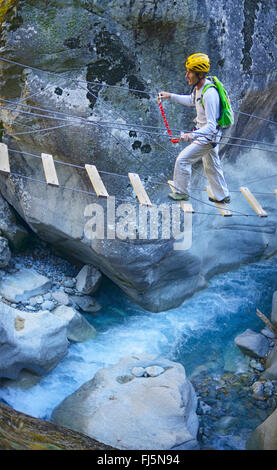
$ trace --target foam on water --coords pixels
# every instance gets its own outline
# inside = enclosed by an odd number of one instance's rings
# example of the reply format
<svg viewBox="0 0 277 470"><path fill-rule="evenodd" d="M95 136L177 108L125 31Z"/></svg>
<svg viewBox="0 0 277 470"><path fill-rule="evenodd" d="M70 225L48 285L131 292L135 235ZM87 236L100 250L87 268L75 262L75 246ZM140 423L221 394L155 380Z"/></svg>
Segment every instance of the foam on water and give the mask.
<svg viewBox="0 0 277 470"><path fill-rule="evenodd" d="M67 396L93 377L96 371L100 368L117 363L124 355L144 353L165 357L183 363L188 376L200 365L204 364L212 369L213 373L231 371L239 372L244 370L246 359L234 344L234 338L248 327L259 332L264 326L256 314L256 307L268 315L271 310L272 293L277 289L277 278L276 274L277 258L243 267L236 271L220 275L211 280L207 289L197 293L177 308L159 313L150 313L135 305L106 280L96 297L103 307L101 311L86 317L98 331L96 339L70 345L66 356L51 373L41 379L40 383L27 390L11 387L0 389L0 397L15 409L37 417L49 419L54 408Z"/></svg>

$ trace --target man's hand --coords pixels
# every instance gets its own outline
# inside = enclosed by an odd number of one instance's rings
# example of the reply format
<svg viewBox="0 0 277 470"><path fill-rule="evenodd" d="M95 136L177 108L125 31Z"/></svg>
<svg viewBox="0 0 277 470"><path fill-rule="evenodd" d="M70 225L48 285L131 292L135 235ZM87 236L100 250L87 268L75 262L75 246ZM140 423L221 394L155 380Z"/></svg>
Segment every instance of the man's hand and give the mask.
<svg viewBox="0 0 277 470"><path fill-rule="evenodd" d="M180 140L187 142L189 142L193 140L193 134L191 133L186 133L182 132L180 136Z"/></svg>
<svg viewBox="0 0 277 470"><path fill-rule="evenodd" d="M165 91L161 91L160 93L159 91L158 98L164 99L168 99L171 98L171 93Z"/></svg>

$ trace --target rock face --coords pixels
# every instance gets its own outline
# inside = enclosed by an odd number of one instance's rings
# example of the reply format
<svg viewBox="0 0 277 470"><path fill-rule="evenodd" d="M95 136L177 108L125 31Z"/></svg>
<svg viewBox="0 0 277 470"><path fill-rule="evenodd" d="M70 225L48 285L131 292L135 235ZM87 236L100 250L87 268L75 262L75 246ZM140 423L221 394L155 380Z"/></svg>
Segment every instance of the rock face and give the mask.
<svg viewBox="0 0 277 470"><path fill-rule="evenodd" d="M9 263L11 257L11 253L9 248L8 241L6 238L0 236L0 268L6 267Z"/></svg>
<svg viewBox="0 0 277 470"><path fill-rule="evenodd" d="M276 79L273 64L276 53L274 21L270 4L262 0L236 0L232 2L189 0L150 2L135 0L131 2L100 0L89 2L82 0L50 2L27 0L21 2L13 0L1 12L1 56L36 68L26 68L0 61L0 81L1 97L7 100L23 99L22 103L11 110L9 102L2 102L0 118L7 132L4 138L13 157L13 176L0 175L1 192L17 212L38 235L72 258L86 264L92 264L111 279L136 302L151 311L160 311L179 305L186 296L205 285L205 280L215 273L273 254L277 248L275 204L272 194L261 196L261 203L270 216L266 219L242 216L252 214L252 209L239 193L232 194L233 218L216 217L216 209L203 207L202 202L208 203L205 192L196 192L192 194L194 207L192 245L185 250L174 250L173 237L154 239L108 237L92 239L93 213L96 209L108 219L109 231L113 232L111 211L105 199L92 196L92 187L84 169L86 163L96 164L110 195L116 195L115 218L119 223L123 214L122 200L130 202L132 211L139 209L127 176L128 172L139 173L152 202L158 205L167 202L168 180L172 178L174 160L183 146L170 147L163 136L158 137L144 126L163 127L156 99L158 91L165 89L179 93L191 91L184 85L184 57L195 52L193 44L210 55L213 73L221 79L232 96L235 109L276 120ZM238 191L242 183L277 173L274 161L269 153L225 146L220 148L227 158L223 165L228 185ZM236 114L236 121L231 134L248 139L273 141L275 128L267 122ZM67 190L44 185L41 162L32 156L43 153L53 154L56 160L77 165L81 168L56 164L59 181ZM170 104L165 105L168 119L175 129L191 128L194 111ZM193 178L192 187L204 189L205 183L197 172ZM250 185L251 192L261 191L259 181ZM53 126L59 129L40 131ZM37 108L44 109L38 117ZM33 179L19 178L19 174ZM79 192L69 190L75 187Z"/></svg>
<svg viewBox="0 0 277 470"><path fill-rule="evenodd" d="M119 449L198 449L196 438L198 427L198 419L195 411L197 400L193 387L186 377L184 367L177 363L145 355L139 357L129 356L125 357L116 365L99 370L92 379L63 401L54 411L51 419L57 424L76 430L107 444ZM154 376L147 374L140 376L131 372L141 367L146 370L151 367L150 371Z"/></svg>
<svg viewBox="0 0 277 470"><path fill-rule="evenodd" d="M17 250L23 246L27 240L29 236L27 230L20 224L17 221L14 213L7 202L0 196L0 232L9 242L12 249Z"/></svg>
<svg viewBox="0 0 277 470"><path fill-rule="evenodd" d="M1 303L0 308L0 376L15 379L23 368L31 370L40 375L45 374L55 367L60 360L66 355L68 345L67 334L67 325L65 321L55 316L48 312L42 311L35 314L17 310Z"/></svg>
<svg viewBox="0 0 277 470"><path fill-rule="evenodd" d="M246 444L246 450L277 450L277 409L260 425L259 425L251 435Z"/></svg>

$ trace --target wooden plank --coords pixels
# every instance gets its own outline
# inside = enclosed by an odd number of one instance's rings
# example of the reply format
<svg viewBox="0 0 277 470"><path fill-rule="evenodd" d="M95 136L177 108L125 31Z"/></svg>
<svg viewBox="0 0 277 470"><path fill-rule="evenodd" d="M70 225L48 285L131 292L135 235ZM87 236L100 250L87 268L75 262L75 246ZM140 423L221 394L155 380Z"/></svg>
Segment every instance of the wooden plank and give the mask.
<svg viewBox="0 0 277 470"><path fill-rule="evenodd" d="M222 203L214 202L216 203L214 203L219 210L221 214L225 217L229 217L232 216L232 212L228 209L226 208L226 204ZM205 186L205 188L209 196L210 197L214 199L215 199L215 197L210 187L211 186Z"/></svg>
<svg viewBox="0 0 277 470"><path fill-rule="evenodd" d="M91 182L98 197L100 196L105 197L109 197L109 195L100 176L96 167L97 166L86 164L85 167Z"/></svg>
<svg viewBox="0 0 277 470"><path fill-rule="evenodd" d="M261 217L266 217L269 215L264 210L260 204L256 199L249 189L246 187L240 187L240 190L250 204L258 215Z"/></svg>
<svg viewBox="0 0 277 470"><path fill-rule="evenodd" d="M129 178L134 189L138 199L141 205L149 206L153 206L144 187L138 174L134 173L128 173Z"/></svg>
<svg viewBox="0 0 277 470"><path fill-rule="evenodd" d="M59 186L59 183L58 178L56 172L55 166L52 155L43 153L41 154L45 177L48 185Z"/></svg>
<svg viewBox="0 0 277 470"><path fill-rule="evenodd" d="M0 143L0 172L6 173L10 173L9 157L8 152L8 148L6 144L2 143Z"/></svg>
<svg viewBox="0 0 277 470"><path fill-rule="evenodd" d="M184 213L193 213L195 212L191 204L187 201L178 201L181 206ZM170 180L169 179L168 183L172 191L172 192L176 193L177 192L175 188L174 187L174 182Z"/></svg>

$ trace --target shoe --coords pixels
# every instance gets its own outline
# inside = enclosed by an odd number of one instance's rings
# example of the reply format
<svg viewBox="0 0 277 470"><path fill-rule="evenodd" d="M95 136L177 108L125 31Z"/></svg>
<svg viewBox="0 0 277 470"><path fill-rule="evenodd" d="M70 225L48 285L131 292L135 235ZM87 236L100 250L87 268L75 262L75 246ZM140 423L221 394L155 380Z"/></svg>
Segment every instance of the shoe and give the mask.
<svg viewBox="0 0 277 470"><path fill-rule="evenodd" d="M182 193L169 193L168 196L169 197L174 200L178 201L183 200L185 201L189 200L189 195Z"/></svg>
<svg viewBox="0 0 277 470"><path fill-rule="evenodd" d="M226 204L230 203L231 199L230 196L228 196L223 199L219 201L219 200L214 199L210 197L209 196L209 200L212 202L219 203L226 203Z"/></svg>

